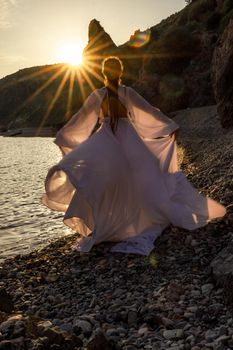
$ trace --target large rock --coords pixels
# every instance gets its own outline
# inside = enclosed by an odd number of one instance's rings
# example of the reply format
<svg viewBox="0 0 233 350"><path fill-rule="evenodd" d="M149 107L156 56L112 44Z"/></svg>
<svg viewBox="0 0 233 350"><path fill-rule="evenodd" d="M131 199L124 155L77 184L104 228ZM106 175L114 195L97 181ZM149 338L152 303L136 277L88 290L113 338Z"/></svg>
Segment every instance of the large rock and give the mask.
<svg viewBox="0 0 233 350"><path fill-rule="evenodd" d="M115 50L117 47L113 41L110 36L104 29L101 25L99 21L95 19L94 19L89 23L88 32L88 44L84 50L84 54L88 54L91 50L90 54L95 55L103 55L104 57L104 53L110 53L110 52ZM97 58L99 57L95 57L95 59Z"/></svg>
<svg viewBox="0 0 233 350"><path fill-rule="evenodd" d="M184 81L180 75L169 74L161 76L155 73L151 74L147 72L142 68L139 76L139 80L131 86L137 91L153 105L161 109L165 113L186 108L188 105L188 94L186 86Z"/></svg>
<svg viewBox="0 0 233 350"><path fill-rule="evenodd" d="M189 99L188 103L190 107L202 106L215 104L215 99L211 79L211 70L210 68L214 50L216 43L217 37L216 33L212 32L199 31L195 31L194 35L199 46L199 52L191 61L189 66L185 69L184 74L184 78L187 88L189 95Z"/></svg>
<svg viewBox="0 0 233 350"><path fill-rule="evenodd" d="M113 41L110 36L104 29L101 25L100 22L94 19L89 23L88 32L88 43L83 52L85 62L85 66L87 70L86 74L90 75L92 80L95 87L99 87L103 80L101 72L101 64L103 59L107 56L116 54L117 50L117 47ZM95 79L98 75L99 79Z"/></svg>
<svg viewBox="0 0 233 350"><path fill-rule="evenodd" d="M233 20L231 20L219 40L213 55L212 72L212 76L214 91L216 99L217 104L217 108L221 121L221 123L224 128L228 128L233 126L233 83L232 85L233 77Z"/></svg>

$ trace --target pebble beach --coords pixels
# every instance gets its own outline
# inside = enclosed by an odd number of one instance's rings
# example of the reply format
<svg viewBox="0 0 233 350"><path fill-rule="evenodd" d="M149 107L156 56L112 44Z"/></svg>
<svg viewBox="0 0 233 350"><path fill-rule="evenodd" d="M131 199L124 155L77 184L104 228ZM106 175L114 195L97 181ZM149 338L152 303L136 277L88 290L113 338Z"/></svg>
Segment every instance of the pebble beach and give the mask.
<svg viewBox="0 0 233 350"><path fill-rule="evenodd" d="M34 226L35 236L39 249L22 254L22 250L8 247L0 267L0 350L6 349L27 350L97 349L102 350L166 349L179 350L224 350L233 349L233 305L232 280L223 278L225 273L231 277L233 261L233 130L224 130L220 127L215 106L186 110L175 113L175 121L182 126L178 142L178 152L182 170L186 173L189 180L203 193L219 201L227 207L227 214L222 220L216 220L202 228L191 232L180 228L168 227L155 243L155 250L147 257L115 253L110 253L111 243L98 245L88 254L75 252L72 247L76 239L76 234L67 233L62 223L62 216L58 213L54 213L40 205L36 194L44 190L41 186L48 167L57 161L60 156L54 145L50 146L47 139L40 139L47 151L44 161L43 171L39 172L35 164L31 164L31 170L34 175L31 185L35 189L37 179L39 184L32 200L24 185L25 181L29 184L29 172L22 169L19 177L25 190L25 198L22 207L28 208L26 201L32 201L32 214L39 218L37 222L34 217L28 224L29 230ZM25 208L24 215L18 218L20 203L13 209L14 203L8 194L4 206L6 214L15 210L16 226L26 231L23 220L28 213ZM8 227L9 219L4 229L5 235L16 228ZM48 227L54 228L54 234L47 232ZM5 177L10 170L9 165L5 168ZM12 169L17 169L17 163L12 162ZM49 245L42 238L52 239ZM16 189L21 189L17 182ZM4 251L1 244L0 251Z"/></svg>

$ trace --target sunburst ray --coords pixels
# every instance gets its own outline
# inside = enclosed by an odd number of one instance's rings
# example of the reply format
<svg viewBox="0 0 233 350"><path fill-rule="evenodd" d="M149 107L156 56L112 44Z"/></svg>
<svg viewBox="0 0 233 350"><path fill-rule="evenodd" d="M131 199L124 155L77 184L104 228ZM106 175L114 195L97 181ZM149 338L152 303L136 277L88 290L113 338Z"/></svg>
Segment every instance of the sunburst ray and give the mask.
<svg viewBox="0 0 233 350"><path fill-rule="evenodd" d="M65 64L58 64L54 65L50 65L49 67L43 67L38 71L28 74L18 79L17 78L17 83L26 81L30 79L38 77L53 70L58 69L58 67L62 65L62 66ZM8 81L0 87L0 90L2 90L5 88L16 84L14 80L12 81L13 80L9 81ZM5 79L4 77L3 79Z"/></svg>
<svg viewBox="0 0 233 350"><path fill-rule="evenodd" d="M10 116L11 118L18 113L29 103L37 96L47 87L57 78L63 73L65 69L67 69L63 64L63 67L55 74L41 86L31 95L24 101L19 105L17 109L12 112Z"/></svg>
<svg viewBox="0 0 233 350"><path fill-rule="evenodd" d="M44 125L45 122L49 116L51 112L54 107L55 104L59 97L66 82L68 78L69 72L68 68L60 83L53 98L50 103L48 107L47 111L43 117L41 122L37 130L36 135L37 135L40 133L41 129Z"/></svg>
<svg viewBox="0 0 233 350"><path fill-rule="evenodd" d="M66 110L67 114L66 119L69 119L70 117L70 112L72 108L73 91L74 85L75 71L74 69L70 69L70 75L69 86L67 102L67 106Z"/></svg>
<svg viewBox="0 0 233 350"><path fill-rule="evenodd" d="M103 77L90 67L88 63L86 64L85 64L84 68L91 74L97 78L100 82L103 82Z"/></svg>
<svg viewBox="0 0 233 350"><path fill-rule="evenodd" d="M79 87L81 92L82 99L82 103L85 99L85 94L83 86L82 78L81 76L82 68L81 66L79 70L75 70L76 75L78 82Z"/></svg>
<svg viewBox="0 0 233 350"><path fill-rule="evenodd" d="M96 53L101 51L102 50L107 49L109 45L109 43L102 43L104 44L99 44L98 46L91 48L93 47L88 48L88 46L84 54L84 57L92 56L96 54ZM89 45L91 46L95 44L92 41Z"/></svg>
<svg viewBox="0 0 233 350"><path fill-rule="evenodd" d="M96 87L91 79L86 72L85 69L82 69L82 73L85 79L89 86L90 86L91 90L95 90L96 88Z"/></svg>

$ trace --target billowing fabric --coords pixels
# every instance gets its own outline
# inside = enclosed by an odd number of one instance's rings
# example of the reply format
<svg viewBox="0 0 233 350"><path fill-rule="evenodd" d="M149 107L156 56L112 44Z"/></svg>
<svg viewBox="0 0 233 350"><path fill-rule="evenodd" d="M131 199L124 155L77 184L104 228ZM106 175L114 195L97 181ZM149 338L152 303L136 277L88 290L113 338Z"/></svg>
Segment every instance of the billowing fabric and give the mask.
<svg viewBox="0 0 233 350"><path fill-rule="evenodd" d="M51 209L65 212L64 223L80 234L76 246L77 250L87 252L96 244L105 241L118 242L113 246L112 251L148 255L154 247L154 241L169 224L191 230L193 230L204 225L211 220L225 215L225 208L213 200L200 194L187 180L185 174L178 170L176 151L176 141L169 135L177 129L178 125L149 103L130 87L122 86L118 90L120 100L128 110L128 118L119 118L118 127L114 135L111 130L109 117L103 117L101 105L106 93L106 88L96 89L87 99L84 105L58 133L54 142L62 149L63 157L59 163L50 169L45 181L46 192L41 201ZM92 134L98 118L101 122L100 128Z"/></svg>

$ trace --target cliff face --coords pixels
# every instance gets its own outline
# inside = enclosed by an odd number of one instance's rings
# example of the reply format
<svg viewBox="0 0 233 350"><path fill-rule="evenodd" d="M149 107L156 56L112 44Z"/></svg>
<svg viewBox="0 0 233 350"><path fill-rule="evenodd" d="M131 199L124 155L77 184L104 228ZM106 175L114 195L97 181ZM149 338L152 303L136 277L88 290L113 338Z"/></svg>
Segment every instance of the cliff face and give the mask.
<svg viewBox="0 0 233 350"><path fill-rule="evenodd" d="M211 80L212 63L213 53L217 43L233 15L233 0L194 0L181 11L172 15L158 24L144 31L137 29L126 43L117 47L111 38L96 19L91 20L88 28L89 36L88 44L84 50L84 56L86 64L81 73L79 70L72 83L72 74L66 65L54 65L24 69L0 80L0 127L45 126L60 126L79 108L88 94L94 89L103 85L101 70L101 63L104 57L111 55L117 55L123 60L124 68L123 82L127 85L131 85L151 103L157 106L165 112L169 112L188 107L196 107L216 103Z"/></svg>
<svg viewBox="0 0 233 350"><path fill-rule="evenodd" d="M227 27L224 32L215 49L213 60L213 64L212 68L213 74L213 85L216 98L218 112L221 119L221 123L223 127L227 128L233 126L233 87L232 83L233 79L233 19Z"/></svg>
<svg viewBox="0 0 233 350"><path fill-rule="evenodd" d="M136 83L134 83L135 88L153 103L166 112L189 107L194 107L215 104L215 98L211 79L212 63L213 54L217 41L221 36L223 31L233 16L233 1L197 0L192 2L181 11L171 16L157 25L150 28L151 34L151 39L147 47L147 54L144 55L139 76Z"/></svg>

